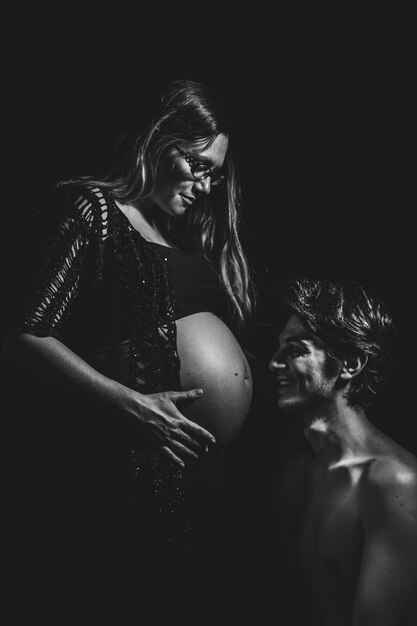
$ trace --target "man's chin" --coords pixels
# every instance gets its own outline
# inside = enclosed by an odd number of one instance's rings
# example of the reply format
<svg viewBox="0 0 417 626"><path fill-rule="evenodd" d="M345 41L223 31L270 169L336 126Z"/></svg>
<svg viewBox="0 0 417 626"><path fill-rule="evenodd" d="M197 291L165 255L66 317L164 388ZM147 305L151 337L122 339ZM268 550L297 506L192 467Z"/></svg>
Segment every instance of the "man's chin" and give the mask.
<svg viewBox="0 0 417 626"><path fill-rule="evenodd" d="M283 411L293 413L297 413L301 411L301 404L296 399L292 398L280 397L278 400L278 408Z"/></svg>

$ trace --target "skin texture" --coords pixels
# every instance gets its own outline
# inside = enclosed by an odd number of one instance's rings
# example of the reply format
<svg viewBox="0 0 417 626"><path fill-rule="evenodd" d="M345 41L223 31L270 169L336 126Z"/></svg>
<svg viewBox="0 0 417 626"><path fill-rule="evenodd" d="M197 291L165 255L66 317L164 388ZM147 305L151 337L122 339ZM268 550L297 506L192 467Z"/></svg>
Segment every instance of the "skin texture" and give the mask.
<svg viewBox="0 0 417 626"><path fill-rule="evenodd" d="M299 565L312 599L314 623L324 626L377 626L393 625L410 626L416 623L417 555L417 459L370 423L363 408L348 405L344 394L353 380L366 365L366 360L349 358L340 366L331 361L319 343L304 329L296 316L291 316L281 334L279 349L270 361L270 368L276 376L279 388L279 408L303 420L305 435L311 447L311 452L292 457L277 472L274 497L277 514L287 516L285 530L292 537L291 550L299 555ZM289 543L287 534L283 543Z"/></svg>
<svg viewBox="0 0 417 626"><path fill-rule="evenodd" d="M196 422L211 432L219 444L227 444L233 440L242 426L248 413L252 394L252 378L248 362L241 348L231 332L220 319L208 312L202 312L177 320L177 339L178 351L181 363L181 381L184 389L203 388L204 394L198 401L184 407L183 412L188 418Z"/></svg>

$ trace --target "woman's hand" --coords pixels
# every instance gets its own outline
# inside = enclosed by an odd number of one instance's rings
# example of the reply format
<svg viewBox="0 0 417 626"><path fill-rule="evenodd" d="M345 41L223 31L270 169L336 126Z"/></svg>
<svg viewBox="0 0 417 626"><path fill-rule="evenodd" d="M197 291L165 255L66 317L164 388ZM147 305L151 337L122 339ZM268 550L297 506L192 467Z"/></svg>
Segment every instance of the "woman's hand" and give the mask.
<svg viewBox="0 0 417 626"><path fill-rule="evenodd" d="M140 396L133 414L144 428L147 436L176 464L184 466L187 459L198 458L200 454L208 451L209 446L216 443L214 436L209 432L197 424L186 418L176 406L195 401L203 394L203 389L194 389L192 390L174 392L170 391L144 395Z"/></svg>
<svg viewBox="0 0 417 626"><path fill-rule="evenodd" d="M182 415L177 405L197 401L203 393L203 389L175 392L170 391L151 394L141 394L102 374L88 364L61 342L51 337L39 337L17 330L10 333L5 349L6 355L14 362L24 364L30 373L35 372L38 377L50 384L61 385L72 393L77 392L95 402L100 408L116 415L123 415L147 437L177 464L184 465L185 460L197 457L208 450L208 446L215 443L215 439L211 433Z"/></svg>

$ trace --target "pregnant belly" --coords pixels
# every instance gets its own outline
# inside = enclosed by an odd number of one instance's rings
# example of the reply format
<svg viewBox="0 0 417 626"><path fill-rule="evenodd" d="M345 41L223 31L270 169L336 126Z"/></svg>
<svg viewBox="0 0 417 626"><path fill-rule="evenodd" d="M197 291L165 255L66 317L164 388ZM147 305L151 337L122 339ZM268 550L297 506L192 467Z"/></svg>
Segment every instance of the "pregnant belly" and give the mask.
<svg viewBox="0 0 417 626"><path fill-rule="evenodd" d="M184 390L199 388L204 389L204 395L191 405L179 407L182 413L188 418L200 424L214 435L218 444L227 444L237 435L247 416L252 398L252 378L250 368L244 353L233 334L219 318L207 311L182 318L177 321L177 347L181 365L180 376Z"/></svg>

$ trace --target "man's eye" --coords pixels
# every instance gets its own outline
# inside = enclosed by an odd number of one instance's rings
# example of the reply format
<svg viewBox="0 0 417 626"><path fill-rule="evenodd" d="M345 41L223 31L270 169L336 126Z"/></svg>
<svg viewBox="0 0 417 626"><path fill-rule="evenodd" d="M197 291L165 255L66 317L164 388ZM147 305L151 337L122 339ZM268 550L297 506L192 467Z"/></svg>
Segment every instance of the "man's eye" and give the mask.
<svg viewBox="0 0 417 626"><path fill-rule="evenodd" d="M196 162L195 165L195 171L200 172L206 171L207 169L207 168L204 164Z"/></svg>
<svg viewBox="0 0 417 626"><path fill-rule="evenodd" d="M304 354L306 354L307 350L306 349L299 346L289 346L288 348L288 352L291 356L295 357L300 356Z"/></svg>

